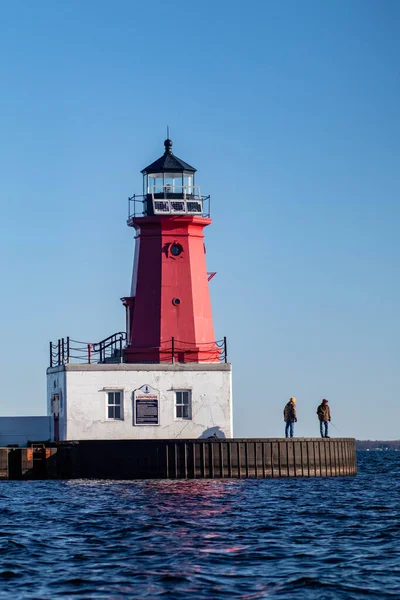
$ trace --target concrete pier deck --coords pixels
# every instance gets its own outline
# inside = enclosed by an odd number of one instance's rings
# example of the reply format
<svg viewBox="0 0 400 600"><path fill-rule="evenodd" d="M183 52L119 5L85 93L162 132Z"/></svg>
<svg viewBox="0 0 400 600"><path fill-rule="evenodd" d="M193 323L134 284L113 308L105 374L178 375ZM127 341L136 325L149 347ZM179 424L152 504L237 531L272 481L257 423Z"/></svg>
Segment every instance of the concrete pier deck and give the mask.
<svg viewBox="0 0 400 600"><path fill-rule="evenodd" d="M243 438L221 439L139 440L89 440L48 444L36 444L26 448L0 448L0 479L78 479L82 478L103 479L196 479L316 477L351 476L357 473L355 438L272 438Z"/></svg>

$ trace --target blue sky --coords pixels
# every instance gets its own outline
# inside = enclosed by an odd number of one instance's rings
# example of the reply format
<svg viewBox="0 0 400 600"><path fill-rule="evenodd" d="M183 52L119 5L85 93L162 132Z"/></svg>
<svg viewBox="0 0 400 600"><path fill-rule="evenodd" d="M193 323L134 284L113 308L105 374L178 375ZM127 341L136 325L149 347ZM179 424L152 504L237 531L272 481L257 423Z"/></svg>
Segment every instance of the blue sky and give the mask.
<svg viewBox="0 0 400 600"><path fill-rule="evenodd" d="M126 227L127 196L142 189L140 170L160 155L168 123L176 155L197 167L202 193L212 195L213 224L206 232L208 269L218 274L210 283L217 338L227 335L234 372L234 432L236 436L277 436L283 433L282 409L289 396L296 395L299 420L295 433L305 437L319 434L314 410L323 396L329 398L336 434L366 439L399 438L400 351L399 208L400 5L396 0L264 1L141 2L116 0L4 2L0 6L1 257L1 415L45 414L45 372L48 361L48 340L66 336L95 342L124 327L124 313L119 298L129 293L133 250L132 231Z"/></svg>

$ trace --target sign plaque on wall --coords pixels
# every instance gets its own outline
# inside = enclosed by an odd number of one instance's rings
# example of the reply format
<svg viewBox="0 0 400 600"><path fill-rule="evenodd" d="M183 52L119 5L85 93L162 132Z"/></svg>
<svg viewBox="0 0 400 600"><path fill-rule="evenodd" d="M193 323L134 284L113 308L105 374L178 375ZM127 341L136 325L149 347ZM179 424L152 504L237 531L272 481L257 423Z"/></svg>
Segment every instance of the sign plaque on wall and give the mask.
<svg viewBox="0 0 400 600"><path fill-rule="evenodd" d="M143 386L134 391L134 425L159 425L159 390L157 390L148 385L143 385Z"/></svg>

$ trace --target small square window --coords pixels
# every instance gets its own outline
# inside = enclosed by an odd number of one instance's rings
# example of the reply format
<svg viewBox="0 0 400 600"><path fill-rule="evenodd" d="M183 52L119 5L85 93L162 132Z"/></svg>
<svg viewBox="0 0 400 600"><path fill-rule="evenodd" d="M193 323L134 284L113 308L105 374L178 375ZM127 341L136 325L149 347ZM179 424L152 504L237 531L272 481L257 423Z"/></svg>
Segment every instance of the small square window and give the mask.
<svg viewBox="0 0 400 600"><path fill-rule="evenodd" d="M192 419L192 407L191 390L181 390L175 392L175 415L177 419L190 420Z"/></svg>
<svg viewBox="0 0 400 600"><path fill-rule="evenodd" d="M107 418L110 420L123 420L122 403L122 391L107 391Z"/></svg>

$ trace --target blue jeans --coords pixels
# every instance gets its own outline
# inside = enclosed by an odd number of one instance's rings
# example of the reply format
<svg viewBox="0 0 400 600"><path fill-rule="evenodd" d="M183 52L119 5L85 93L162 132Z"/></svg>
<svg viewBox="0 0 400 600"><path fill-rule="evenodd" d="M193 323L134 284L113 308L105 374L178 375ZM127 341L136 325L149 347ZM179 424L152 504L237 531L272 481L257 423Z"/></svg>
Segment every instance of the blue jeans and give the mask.
<svg viewBox="0 0 400 600"><path fill-rule="evenodd" d="M328 421L320 421L320 429L321 437L328 437ZM323 433L323 429L325 430Z"/></svg>
<svg viewBox="0 0 400 600"><path fill-rule="evenodd" d="M286 438L289 437L289 435L288 434L290 429L290 436L291 437L293 437L294 433L294 421L292 420L290 421L286 421L285 432L285 436Z"/></svg>

